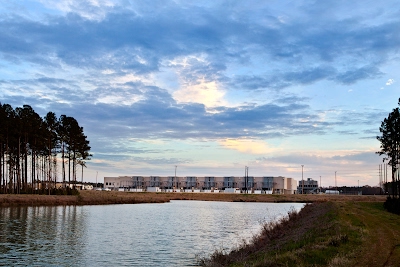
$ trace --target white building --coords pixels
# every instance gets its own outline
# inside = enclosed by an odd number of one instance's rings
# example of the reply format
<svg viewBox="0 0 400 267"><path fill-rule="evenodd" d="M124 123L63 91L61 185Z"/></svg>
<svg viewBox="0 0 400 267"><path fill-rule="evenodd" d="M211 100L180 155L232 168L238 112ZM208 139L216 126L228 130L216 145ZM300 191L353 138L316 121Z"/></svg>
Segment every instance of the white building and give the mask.
<svg viewBox="0 0 400 267"><path fill-rule="evenodd" d="M133 176L121 176L117 177L104 177L104 188L116 189L121 188L133 188L134 184Z"/></svg>
<svg viewBox="0 0 400 267"><path fill-rule="evenodd" d="M104 177L104 188L119 191L131 191L136 192L148 190L153 192L157 187L157 191L170 192L239 192L246 193L269 194L295 194L297 181L292 178L284 177L280 176L276 177L269 176L255 177L251 176L247 177L237 177L231 176L217 177L211 176L201 177L191 176L181 177L169 176L165 177L161 176L121 176L117 177Z"/></svg>

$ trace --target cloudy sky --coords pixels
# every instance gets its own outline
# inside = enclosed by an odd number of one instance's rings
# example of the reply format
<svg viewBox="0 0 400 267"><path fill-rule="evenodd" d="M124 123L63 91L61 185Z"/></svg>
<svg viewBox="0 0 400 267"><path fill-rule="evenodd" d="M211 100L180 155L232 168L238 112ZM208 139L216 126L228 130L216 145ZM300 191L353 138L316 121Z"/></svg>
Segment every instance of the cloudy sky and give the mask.
<svg viewBox="0 0 400 267"><path fill-rule="evenodd" d="M322 186L334 185L336 171L338 185L378 185L378 166L382 160L374 152L379 150L378 136L380 123L397 104L400 93L400 7L397 1L307 1L192 1L186 0L164 1L59 0L17 1L0 0L0 102L10 104L14 107L30 104L42 117L49 111L77 118L90 141L93 157L85 171L85 180L95 181L97 172L99 182L106 176L129 175L173 175L177 165L177 176L195 175L242 176L247 165L251 176L279 175L301 180L303 164L304 176L322 180Z"/></svg>

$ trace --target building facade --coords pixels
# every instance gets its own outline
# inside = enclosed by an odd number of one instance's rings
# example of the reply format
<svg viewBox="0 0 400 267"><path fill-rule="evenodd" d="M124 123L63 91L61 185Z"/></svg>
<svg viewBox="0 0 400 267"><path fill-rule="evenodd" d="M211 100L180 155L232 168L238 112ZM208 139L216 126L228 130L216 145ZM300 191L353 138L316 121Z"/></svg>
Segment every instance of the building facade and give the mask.
<svg viewBox="0 0 400 267"><path fill-rule="evenodd" d="M310 194L319 193L320 191L320 189L318 185L318 181L314 180L311 178L306 178L308 179L299 181L298 187L297 189L299 194Z"/></svg>
<svg viewBox="0 0 400 267"><path fill-rule="evenodd" d="M169 192L225 192L231 192L233 188L234 192L274 194L295 194L297 181L292 178L284 177L280 176L276 177L269 176L257 177L250 176L246 177L242 177L226 176L222 177L208 176L204 177L188 176L184 177L172 176L121 176L117 177L104 177L104 187L111 190L126 191L146 191L148 187L153 189L157 188L162 191Z"/></svg>

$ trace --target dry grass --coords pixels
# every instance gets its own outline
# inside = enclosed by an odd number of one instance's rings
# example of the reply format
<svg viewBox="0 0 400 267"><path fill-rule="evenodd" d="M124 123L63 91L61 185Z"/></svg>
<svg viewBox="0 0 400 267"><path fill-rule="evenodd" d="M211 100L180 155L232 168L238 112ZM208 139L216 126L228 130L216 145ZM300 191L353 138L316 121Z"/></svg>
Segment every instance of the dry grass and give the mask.
<svg viewBox="0 0 400 267"><path fill-rule="evenodd" d="M310 251L310 248L304 249L308 245L307 241L312 230L317 228L321 231L335 227L326 215L333 210L333 206L332 202L321 202L310 205L306 205L300 212L290 211L287 216L277 221L265 224L263 230L259 235L254 237L252 241L248 243L244 243L239 247L228 253L221 251L214 252L209 258L200 259L200 265L209 267L232 266L285 266L290 262L295 263L287 266L295 266L302 263L297 261ZM333 242L340 242L344 238L332 236L332 240L327 240L327 242L318 244L314 244L312 249L317 250L324 249L329 246L335 246L340 243L330 244Z"/></svg>
<svg viewBox="0 0 400 267"><path fill-rule="evenodd" d="M0 206L17 206L26 205L30 206L51 205L91 205L114 204L158 203L168 202L171 200L192 200L213 201L236 202L296 202L307 203L332 201L359 202L384 202L387 197L382 195L370 196L314 195L267 195L245 194L209 193L158 193L136 192L81 191L79 196L67 196L59 195L55 196L41 195L0 195Z"/></svg>
<svg viewBox="0 0 400 267"><path fill-rule="evenodd" d="M203 266L215 267L226 266L244 267L281 266L305 267L326 266L334 267L349 266L371 267L380 266L399 266L400 258L400 216L384 211L382 202L328 201L306 205L299 213L289 213L289 217L278 222L265 225L263 232L251 242L235 249L229 253L225 251L216 251L211 256L200 261Z"/></svg>
<svg viewBox="0 0 400 267"><path fill-rule="evenodd" d="M6 194L0 194L0 206L36 206L59 205L78 205L78 197L76 196L43 195L34 195L26 194L28 195Z"/></svg>

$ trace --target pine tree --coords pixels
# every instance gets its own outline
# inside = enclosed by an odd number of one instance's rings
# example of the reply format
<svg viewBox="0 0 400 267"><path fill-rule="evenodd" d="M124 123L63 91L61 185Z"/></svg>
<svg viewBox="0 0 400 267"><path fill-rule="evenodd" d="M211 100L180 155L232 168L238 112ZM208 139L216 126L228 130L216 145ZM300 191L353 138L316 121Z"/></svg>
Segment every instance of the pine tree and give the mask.
<svg viewBox="0 0 400 267"><path fill-rule="evenodd" d="M398 169L400 158L399 159L400 153L400 112L399 107L397 107L382 121L380 129L379 129L382 134L381 136L377 136L378 141L380 141L380 146L381 150L375 153L386 156L382 160L388 162L392 169L392 197L398 196L399 192L399 182L396 176L396 172ZM400 107L400 98L398 104Z"/></svg>

